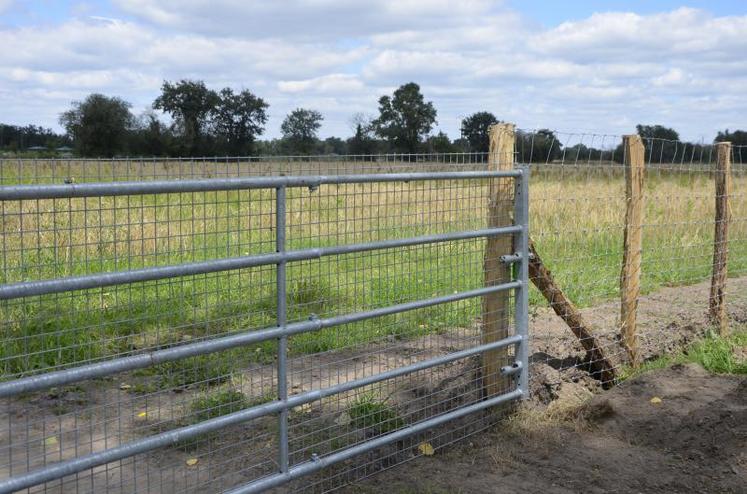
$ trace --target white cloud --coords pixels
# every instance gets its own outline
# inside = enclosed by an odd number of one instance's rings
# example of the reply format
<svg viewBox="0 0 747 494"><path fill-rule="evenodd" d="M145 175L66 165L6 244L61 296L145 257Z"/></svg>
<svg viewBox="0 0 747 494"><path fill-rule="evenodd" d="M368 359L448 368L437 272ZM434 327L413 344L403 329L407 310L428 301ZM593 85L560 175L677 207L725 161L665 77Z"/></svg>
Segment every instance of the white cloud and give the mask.
<svg viewBox="0 0 747 494"><path fill-rule="evenodd" d="M7 11L11 8L15 2L15 0L0 0L0 13L3 13Z"/></svg>
<svg viewBox="0 0 747 494"><path fill-rule="evenodd" d="M318 39L339 36L359 37L386 31L425 27L442 28L484 15L503 3L495 0L464 0L457 2L446 0L371 0L363 2L344 0L255 0L248 2L244 0L215 0L208 2L196 0L114 0L115 5L132 15L157 25L203 33L237 36L264 37L313 37Z"/></svg>
<svg viewBox="0 0 747 494"><path fill-rule="evenodd" d="M540 52L556 54L576 60L587 60L624 59L631 63L643 60L654 60L660 63L684 57L701 57L705 55L722 58L734 55L736 50L747 48L747 16L714 17L704 11L688 8L681 8L670 12L645 16L632 13L600 13L580 21L566 22L533 38L529 46Z"/></svg>
<svg viewBox="0 0 747 494"><path fill-rule="evenodd" d="M461 116L484 109L526 127L589 128L621 133L630 131L636 122L668 124L679 129L684 137L710 135L726 125L739 126L747 109L747 65L742 62L747 46L747 16L715 17L701 10L681 9L659 14L603 13L542 30L499 1L472 0L456 3L445 0L378 0L354 2L340 0L240 1L114 0L133 20L119 20L112 15L68 19L56 25L0 28L0 106L5 120L55 125L57 115L72 101L94 91L125 97L139 110L151 104L163 79L200 78L213 87L248 88L271 103L268 135L274 136L284 115L297 106L309 106L326 114L322 134L349 134L348 119L353 112L375 113L377 97L410 80L420 83L426 97L436 103L441 128L456 137ZM0 0L0 10L9 6L8 0Z"/></svg>
<svg viewBox="0 0 747 494"><path fill-rule="evenodd" d="M360 93L365 87L363 83L357 76L349 74L330 74L324 76L305 80L283 81L278 81L278 87L281 92L290 93L320 93L332 96L350 93Z"/></svg>

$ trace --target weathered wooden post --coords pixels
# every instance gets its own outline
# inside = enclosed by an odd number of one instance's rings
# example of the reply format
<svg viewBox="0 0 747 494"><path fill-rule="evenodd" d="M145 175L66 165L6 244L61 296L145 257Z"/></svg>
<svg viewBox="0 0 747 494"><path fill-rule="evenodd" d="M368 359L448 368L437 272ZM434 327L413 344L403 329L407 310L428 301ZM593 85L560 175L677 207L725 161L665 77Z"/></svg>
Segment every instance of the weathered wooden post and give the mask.
<svg viewBox="0 0 747 494"><path fill-rule="evenodd" d="M720 335L724 336L728 335L728 324L725 303L725 291L727 278L728 232L731 215L729 207L729 198L731 187L731 142L726 142L716 143L717 158L715 174L715 221L713 267L709 306L709 311L712 321L717 325Z"/></svg>
<svg viewBox="0 0 747 494"><path fill-rule="evenodd" d="M482 313L482 344L494 342L509 336L511 299L508 290L483 296ZM484 286L492 286L511 282L511 266L501 262L501 256L513 252L513 238L507 234L488 238L484 256ZM501 123L490 127L489 132L490 141L488 166L490 171L510 170L514 168L515 124ZM512 225L514 181L510 178L492 178L490 182L488 213L488 228ZM483 355L483 383L486 396L492 396L507 391L509 381L501 375L500 370L502 366L507 364L507 348L486 351Z"/></svg>
<svg viewBox="0 0 747 494"><path fill-rule="evenodd" d="M624 235L623 260L620 280L621 294L621 337L632 366L637 367L640 359L636 331L636 319L640 286L642 243L643 200L643 189L645 165L645 150L640 135L626 135L624 139L626 191L626 211Z"/></svg>

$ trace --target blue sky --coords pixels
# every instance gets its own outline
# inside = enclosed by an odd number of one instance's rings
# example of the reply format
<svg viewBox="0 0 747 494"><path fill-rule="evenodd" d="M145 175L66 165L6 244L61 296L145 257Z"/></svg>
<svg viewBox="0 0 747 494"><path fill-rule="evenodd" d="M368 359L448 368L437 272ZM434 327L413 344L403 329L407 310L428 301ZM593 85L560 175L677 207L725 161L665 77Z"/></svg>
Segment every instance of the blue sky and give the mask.
<svg viewBox="0 0 747 494"><path fill-rule="evenodd" d="M659 123L677 128L685 139L710 140L719 129L747 127L747 63L747 1L654 1L632 0L531 2L515 0L376 0L361 2L349 0L211 0L118 0L98 1L0 0L0 121L19 124L35 123L58 128L57 116L73 102L94 91L119 96L131 102L136 115L148 110L164 79L198 78L217 89L226 86L250 89L271 104L266 137L275 137L284 115L297 106L317 109L326 116L321 135L349 135L353 114L375 115L378 97L411 80L419 83L427 99L433 100L439 112L437 129L458 138L461 117L485 109L524 128L548 127L564 131L592 131L619 134L631 132L637 123Z"/></svg>
<svg viewBox="0 0 747 494"><path fill-rule="evenodd" d="M651 14L670 11L683 7L701 9L718 16L733 15L744 15L747 11L747 3L743 0L710 0L688 1L666 0L604 0L532 1L512 0L509 5L523 13L528 17L537 21L546 27L551 27L566 21L582 19L598 12L634 12L640 14Z"/></svg>

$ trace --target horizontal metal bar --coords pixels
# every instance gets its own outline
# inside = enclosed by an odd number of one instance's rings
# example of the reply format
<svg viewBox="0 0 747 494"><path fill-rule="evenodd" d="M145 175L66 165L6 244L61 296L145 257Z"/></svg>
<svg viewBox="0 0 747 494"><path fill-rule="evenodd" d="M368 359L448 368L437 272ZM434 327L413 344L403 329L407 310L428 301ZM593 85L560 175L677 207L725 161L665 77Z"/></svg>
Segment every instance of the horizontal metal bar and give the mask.
<svg viewBox="0 0 747 494"><path fill-rule="evenodd" d="M521 399L523 392L518 389L486 400L416 423L407 427L326 456L305 462L290 468L288 472L284 474L279 473L263 478L241 487L228 491L227 494L248 494L262 492L268 489L282 485L292 480L309 474L367 452L427 430L476 412L513 400Z"/></svg>
<svg viewBox="0 0 747 494"><path fill-rule="evenodd" d="M0 398L64 385L84 380L103 377L114 374L148 367L172 361L216 352L300 333L309 332L394 314L482 296L496 292L516 289L521 286L521 282L515 281L508 283L437 297L399 304L371 310L321 319L314 319L217 338L185 344L141 354L35 375L0 383Z"/></svg>
<svg viewBox="0 0 747 494"><path fill-rule="evenodd" d="M356 380L317 390L310 391L289 397L286 401L275 401L204 421L200 423L165 432L109 449L50 465L0 482L0 494L9 493L54 480L111 462L147 452L151 450L176 444L189 439L227 427L316 401L337 394L459 360L491 350L516 344L521 338L518 334L499 341L456 352Z"/></svg>
<svg viewBox="0 0 747 494"><path fill-rule="evenodd" d="M422 236L400 239L395 239L376 242L279 252L158 267L151 267L127 271L100 273L82 276L0 285L0 300L4 300L87 289L97 288L180 277L277 264L281 262L290 262L314 259L328 256L427 244L492 236L513 234L521 231L522 226L508 226L496 228Z"/></svg>
<svg viewBox="0 0 747 494"><path fill-rule="evenodd" d="M17 185L0 187L0 200L20 200L93 197L218 191L242 190L287 187L315 187L322 185L418 181L429 180L463 180L489 178L515 178L521 176L521 170L489 171L479 171L447 172L423 172L376 174L300 176L251 177L234 178L145 181L133 181L36 185Z"/></svg>
<svg viewBox="0 0 747 494"><path fill-rule="evenodd" d="M4 300L72 291L97 288L195 275L262 266L275 264L282 260L289 261L312 259L322 257L318 248L292 252L264 254L206 261L167 266L149 267L135 270L100 273L89 275L45 280L14 283L0 286L0 300Z"/></svg>

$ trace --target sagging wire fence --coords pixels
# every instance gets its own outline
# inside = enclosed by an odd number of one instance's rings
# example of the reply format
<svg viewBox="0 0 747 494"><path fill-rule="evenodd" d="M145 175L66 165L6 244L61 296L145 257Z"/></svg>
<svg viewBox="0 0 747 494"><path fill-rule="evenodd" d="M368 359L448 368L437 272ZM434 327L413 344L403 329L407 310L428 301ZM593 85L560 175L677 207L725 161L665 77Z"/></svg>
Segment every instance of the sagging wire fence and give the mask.
<svg viewBox="0 0 747 494"><path fill-rule="evenodd" d="M3 276L0 294L4 339L0 359L5 379L0 383L5 427L1 461L0 493L23 489L75 491L254 492L278 486L330 466L322 476L300 479L293 488L329 490L370 466L353 459L367 453L389 464L446 442L491 424L490 407L527 395L526 266L511 276L511 268L486 255L484 244L498 238L527 239L526 221L515 223L527 214L526 171L512 170L333 175L314 175L13 185L0 187L3 218ZM488 334L474 322L486 312L480 300L499 300L489 313L496 330ZM485 284L484 262L509 277ZM510 213L486 222L488 203ZM495 257L514 254L495 250Z"/></svg>
<svg viewBox="0 0 747 494"><path fill-rule="evenodd" d="M495 415L476 412L383 445L383 438L455 411L466 413L518 388L500 375L500 368L520 360L516 348L529 353L532 398L544 402L613 385L636 363L677 350L711 328L747 322L745 182L747 149L731 146L729 170L723 171L724 147L659 139L515 129L505 124L492 129L490 153L422 155L124 160L0 160L0 183L4 186L37 184L68 191L81 184L98 183L97 196L3 200L3 284L132 271L263 255L265 264L65 292L2 301L2 322L9 329L1 360L7 379L41 376L85 364L94 365L223 340L220 351L133 369L3 400L7 439L1 452L3 478L134 441L214 421L236 420L223 428L212 429L48 483L40 489L126 492L144 490L201 492L237 489L259 479L271 479L285 468L280 414L286 413L288 469L307 464L324 471L291 482L289 489L327 491L446 445L492 425ZM508 171L525 164L530 166L529 216L532 256L527 256L530 345L524 349L499 342L516 334L517 298L508 290L493 298L481 290L520 279L518 268L509 266L517 234L487 237L488 230L516 224L513 179L469 176L492 170ZM278 244L291 252L461 233L476 236L369 251L333 252L328 256L278 264ZM372 310L380 316L287 336L287 354L278 339L254 340L258 330L276 325L283 298L288 327L319 329L318 322ZM243 190L234 183L248 177L285 176L307 177L286 191L285 225L277 224L278 195L270 177L264 189ZM106 195L112 184L175 188L161 193ZM312 176L371 175L360 183L320 184ZM443 301L397 314L376 312L421 300ZM408 173L467 174L422 181L390 178ZM385 380L350 389L345 386L389 371ZM278 387L281 355L286 355L287 390ZM201 190L205 183L234 182L230 189ZM720 319L713 303L725 296L725 318ZM292 401L322 390L332 390L333 395ZM278 405L285 391L292 406L284 413ZM729 206L717 217L717 199L727 198ZM718 179L728 178L728 188L717 192ZM287 280L284 298L277 277ZM362 446L354 458L343 452ZM258 408L272 415L252 416ZM716 227L729 224L725 236Z"/></svg>

